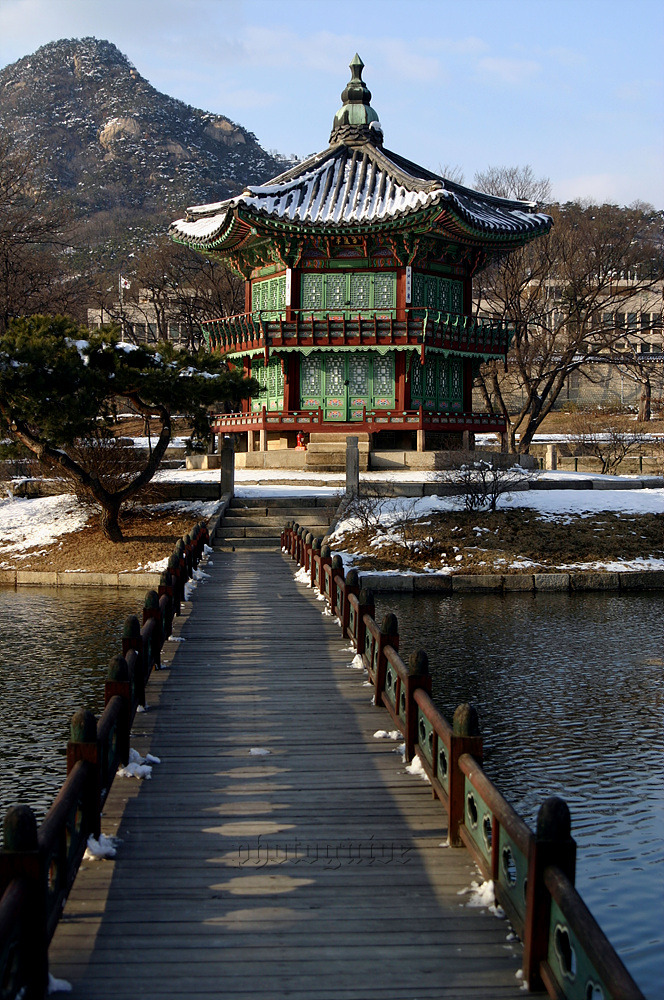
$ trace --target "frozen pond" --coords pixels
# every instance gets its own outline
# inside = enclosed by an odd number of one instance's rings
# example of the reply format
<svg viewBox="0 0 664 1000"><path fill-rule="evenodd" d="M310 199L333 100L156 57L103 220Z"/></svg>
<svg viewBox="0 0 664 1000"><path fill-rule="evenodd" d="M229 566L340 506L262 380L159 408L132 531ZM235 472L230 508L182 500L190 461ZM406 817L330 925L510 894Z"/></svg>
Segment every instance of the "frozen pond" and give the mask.
<svg viewBox="0 0 664 1000"><path fill-rule="evenodd" d="M469 700L478 708L484 738L485 769L505 797L534 828L538 807L548 795L557 794L567 801L578 846L577 888L646 995L654 1000L661 995L664 970L664 594L587 594L426 597L378 595L376 613L378 623L386 611L397 613L403 659L419 645L428 651L436 704L450 721L456 704Z"/></svg>

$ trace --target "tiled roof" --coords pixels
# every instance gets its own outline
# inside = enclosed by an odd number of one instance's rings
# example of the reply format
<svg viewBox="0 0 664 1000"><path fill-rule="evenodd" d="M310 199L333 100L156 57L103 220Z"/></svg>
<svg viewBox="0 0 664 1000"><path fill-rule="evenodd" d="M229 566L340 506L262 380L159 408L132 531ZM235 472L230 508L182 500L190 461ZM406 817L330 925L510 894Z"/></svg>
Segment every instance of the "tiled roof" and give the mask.
<svg viewBox="0 0 664 1000"><path fill-rule="evenodd" d="M550 217L534 211L532 205L485 195L455 184L370 143L352 147L339 142L263 185L250 186L239 196L222 202L189 208L185 219L178 220L171 227L172 236L202 246L214 242L230 222L235 209L242 207L248 214L298 225L339 229L388 221L438 205L477 232L500 237L529 236L546 232L550 224Z"/></svg>

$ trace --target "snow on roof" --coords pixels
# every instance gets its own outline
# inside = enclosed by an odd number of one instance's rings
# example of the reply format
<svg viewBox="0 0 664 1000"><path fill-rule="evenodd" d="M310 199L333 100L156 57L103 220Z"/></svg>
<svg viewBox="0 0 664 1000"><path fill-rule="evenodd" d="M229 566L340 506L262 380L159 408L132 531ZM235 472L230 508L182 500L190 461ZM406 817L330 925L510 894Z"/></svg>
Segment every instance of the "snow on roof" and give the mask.
<svg viewBox="0 0 664 1000"><path fill-rule="evenodd" d="M265 184L250 186L240 195L228 200L188 209L186 218L172 224L172 233L195 242L207 242L215 239L227 224L234 209L240 206L252 214L303 225L340 227L390 220L438 204L445 206L475 229L498 235L527 234L546 231L551 223L548 216L533 212L531 203L512 201L482 194L452 183L396 155L367 144L351 147L342 143L314 156Z"/></svg>

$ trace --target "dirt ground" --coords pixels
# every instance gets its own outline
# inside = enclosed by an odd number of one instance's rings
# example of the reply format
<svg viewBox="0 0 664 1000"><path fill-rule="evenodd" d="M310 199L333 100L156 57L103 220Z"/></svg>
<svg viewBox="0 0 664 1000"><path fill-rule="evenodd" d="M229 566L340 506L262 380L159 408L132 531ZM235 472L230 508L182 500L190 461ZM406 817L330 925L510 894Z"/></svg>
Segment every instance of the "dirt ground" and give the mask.
<svg viewBox="0 0 664 1000"><path fill-rule="evenodd" d="M364 554L354 563L358 569L425 571L446 568L451 571L466 574L486 574L510 572L532 572L538 568L551 571L561 566L651 557L664 558L664 517L652 514L634 515L603 512L592 516L568 515L564 522L548 520L529 510L508 510L493 512L458 512L431 514L424 519L392 528L387 532L373 526L344 536L341 544L347 551Z"/></svg>
<svg viewBox="0 0 664 1000"><path fill-rule="evenodd" d="M80 571L113 573L136 570L170 555L178 538L189 532L196 522L195 518L177 511L162 511L155 513L147 511L125 513L122 520L123 542L114 544L103 535L96 515L91 511L87 524L78 531L63 535L49 547L41 546L16 558L12 553L0 554L7 567L11 566L23 570L62 572L76 570Z"/></svg>

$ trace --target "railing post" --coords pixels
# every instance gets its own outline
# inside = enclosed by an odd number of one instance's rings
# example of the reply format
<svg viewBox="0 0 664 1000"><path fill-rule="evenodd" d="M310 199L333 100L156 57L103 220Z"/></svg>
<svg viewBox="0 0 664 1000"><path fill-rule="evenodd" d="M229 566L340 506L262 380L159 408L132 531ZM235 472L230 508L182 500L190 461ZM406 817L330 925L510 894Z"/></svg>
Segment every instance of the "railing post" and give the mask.
<svg viewBox="0 0 664 1000"><path fill-rule="evenodd" d="M87 814L88 826L97 840L100 835L101 797L100 776L100 762L99 747L97 739L97 720L91 712L85 709L81 709L72 716L70 722L70 739L67 744L66 751L67 774L70 774L75 764L79 761L84 761L89 764L94 776L92 788L86 787L85 808Z"/></svg>
<svg viewBox="0 0 664 1000"><path fill-rule="evenodd" d="M337 602L337 587L336 580L339 578L343 587L344 579L344 575L343 562L342 558L339 554L335 554L332 558L331 565L331 578L330 609L333 615L340 617ZM343 592L340 600L344 603Z"/></svg>
<svg viewBox="0 0 664 1000"><path fill-rule="evenodd" d="M308 530L304 538L304 559L303 566L306 572L310 572L311 567L312 545L314 535Z"/></svg>
<svg viewBox="0 0 664 1000"><path fill-rule="evenodd" d="M152 659L156 669L161 669L161 651L163 644L163 640L162 613L159 604L159 596L156 591L151 590L146 593L143 610L143 625L150 620L154 620L155 624L151 645ZM151 668L153 664L148 664L148 675Z"/></svg>
<svg viewBox="0 0 664 1000"><path fill-rule="evenodd" d="M552 864L561 869L573 885L575 877L576 844L571 835L571 819L569 809L565 801L553 795L544 801L538 812L536 834L531 840L526 891L526 912L524 924L524 942L523 972L530 991L540 990L544 988L540 972L541 962L546 959L548 949L551 899L544 882L544 870Z"/></svg>
<svg viewBox="0 0 664 1000"><path fill-rule="evenodd" d="M474 706L465 703L458 706L453 717L453 732L451 738L449 768L449 789L448 840L451 847L464 846L458 830L464 821L465 809L465 776L459 765L459 758L466 753L470 753L481 765L483 753L478 714Z"/></svg>
<svg viewBox="0 0 664 1000"><path fill-rule="evenodd" d="M124 766L129 762L130 734L133 707L132 688L127 660L122 656L116 655L110 659L105 684L105 705L108 705L112 698L118 695L121 699L123 708L118 729L118 755Z"/></svg>
<svg viewBox="0 0 664 1000"><path fill-rule="evenodd" d="M409 762L413 759L415 752L415 746L418 742L418 706L414 699L415 690L423 689L427 694L431 694L432 679L429 674L428 659L426 651L421 648L410 654L407 666L407 677L405 681L405 748L406 758Z"/></svg>
<svg viewBox="0 0 664 1000"><path fill-rule="evenodd" d="M126 618L123 630L122 643L122 655L126 657L128 652L133 649L136 653L134 676L134 689L137 704L145 706L145 683L146 675L144 662L143 645L139 620L135 615L131 615Z"/></svg>
<svg viewBox="0 0 664 1000"><path fill-rule="evenodd" d="M172 587L172 592L174 608L174 614L180 615L181 610L181 603L183 595L183 588L181 584L180 567L180 561L178 556L175 552L169 557L168 564L168 571L171 575Z"/></svg>
<svg viewBox="0 0 664 1000"><path fill-rule="evenodd" d="M344 583L344 596L341 620L342 635L345 637L348 633L350 616L350 610L349 597L353 595L357 596L359 592L359 577L356 569L350 569L346 575Z"/></svg>
<svg viewBox="0 0 664 1000"><path fill-rule="evenodd" d="M358 598L358 614L357 637L357 651L361 656L364 652L366 641L366 625L364 620L365 614L374 619L375 613L375 604L373 592L370 588L362 588L359 593Z"/></svg>
<svg viewBox="0 0 664 1000"><path fill-rule="evenodd" d="M48 992L47 888L45 867L40 854L36 819L32 810L27 805L19 805L10 808L5 815L3 823L3 848L0 854L0 897L13 879L20 879L27 893L27 904L24 909L24 917L14 969L14 980L2 985L13 991L6 996L14 995L13 987L26 1000L44 1000Z"/></svg>
<svg viewBox="0 0 664 1000"><path fill-rule="evenodd" d="M294 559L296 558L297 544L296 538L297 536L297 529L299 528L299 524L297 522L293 522L292 524L290 536L290 545L289 549L291 557Z"/></svg>
<svg viewBox="0 0 664 1000"><path fill-rule="evenodd" d="M327 543L321 544L320 555L319 592L324 595L325 591L325 566L331 565L331 551L330 547Z"/></svg>
<svg viewBox="0 0 664 1000"><path fill-rule="evenodd" d="M385 680L387 669L387 662L384 651L386 646L390 646L398 653L399 647L398 622L396 615L388 612L384 617L380 627L380 632L375 652L374 673L374 703L376 707L383 708L382 695L385 688Z"/></svg>
<svg viewBox="0 0 664 1000"><path fill-rule="evenodd" d="M317 561L320 557L320 552L322 543L322 539L318 536L313 538L312 542L311 553L310 576L310 583L312 590L314 587Z"/></svg>

